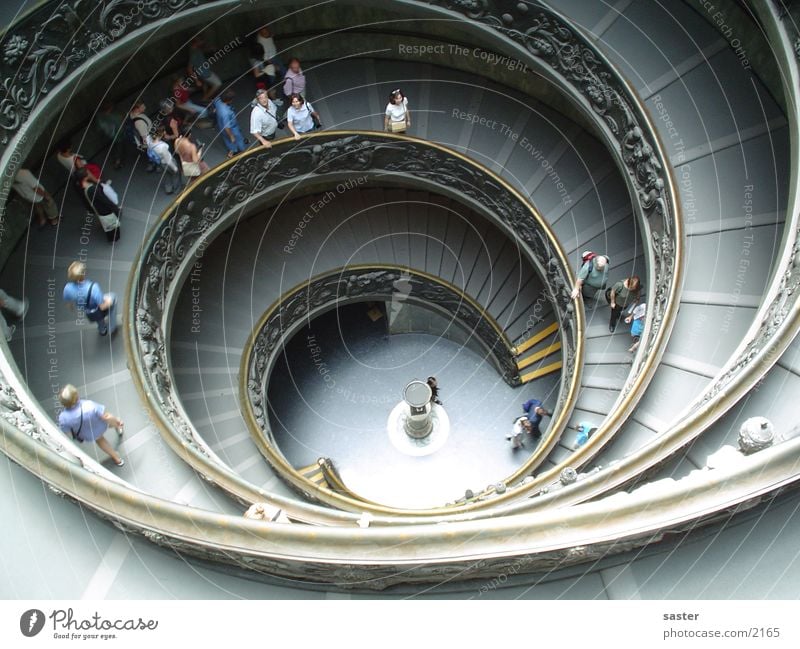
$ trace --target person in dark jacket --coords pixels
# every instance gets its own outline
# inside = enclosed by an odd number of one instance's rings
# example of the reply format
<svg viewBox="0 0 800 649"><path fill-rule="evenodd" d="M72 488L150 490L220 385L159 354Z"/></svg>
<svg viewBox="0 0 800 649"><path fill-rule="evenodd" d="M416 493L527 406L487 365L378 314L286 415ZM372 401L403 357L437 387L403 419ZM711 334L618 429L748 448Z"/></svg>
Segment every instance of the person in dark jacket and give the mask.
<svg viewBox="0 0 800 649"><path fill-rule="evenodd" d="M106 193L102 184L95 182L85 168L75 170L75 178L76 186L88 209L96 215L110 243L119 239L119 222L120 208Z"/></svg>
<svg viewBox="0 0 800 649"><path fill-rule="evenodd" d="M552 415L552 413L547 410L542 406L542 402L536 399L530 399L523 404L523 410L531 424L531 428L528 432L537 437L541 435L539 427L542 417Z"/></svg>

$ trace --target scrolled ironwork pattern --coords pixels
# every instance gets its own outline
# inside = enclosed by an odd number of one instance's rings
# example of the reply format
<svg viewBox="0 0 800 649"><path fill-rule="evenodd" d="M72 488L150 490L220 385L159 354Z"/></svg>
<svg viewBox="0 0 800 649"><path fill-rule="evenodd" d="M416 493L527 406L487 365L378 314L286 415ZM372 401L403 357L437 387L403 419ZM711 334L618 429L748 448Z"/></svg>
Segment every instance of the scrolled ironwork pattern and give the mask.
<svg viewBox="0 0 800 649"><path fill-rule="evenodd" d="M48 3L33 11L6 32L0 55L0 76L2 80L3 96L0 100L0 145L7 145L12 137L19 131L37 104L69 75L114 42L146 24L152 23L209 0L107 0L101 3L94 0L67 0L56 3Z"/></svg>
<svg viewBox="0 0 800 649"><path fill-rule="evenodd" d="M278 141L270 150L254 149L220 168L188 188L156 228L142 251L130 297L132 353L137 357L145 393L180 438L182 444L213 460L212 454L182 411L169 368L167 345L170 308L179 292L176 280L184 275L192 261L194 251L227 226L228 220L240 217L242 206L258 198L262 199L288 181L302 181L317 178L338 178L353 173L381 176L394 175L412 183L415 178L448 191L512 232L548 287L547 295L561 326L563 369L555 411L564 413L562 425L553 434L560 434L577 395L575 387L579 365L580 336L577 316L569 293L572 281L564 256L543 221L537 220L526 201L507 185L466 158L437 145L410 138L370 132L321 132L300 141ZM276 343L280 332L271 330L261 343L268 346ZM510 357L501 360L511 377Z"/></svg>
<svg viewBox="0 0 800 649"><path fill-rule="evenodd" d="M468 330L470 337L477 340L494 360L504 380L511 385L519 385L519 375L509 343L478 306L444 283L410 270L372 266L347 268L318 277L282 297L279 303L269 310L255 333L249 353L243 360L244 374L247 378L247 399L255 420L270 444L274 443L265 406L268 381L275 358L286 342L286 337L296 324L307 320L311 314L321 309L361 299L391 300L397 293L399 284L402 283L404 300L442 309Z"/></svg>
<svg viewBox="0 0 800 649"><path fill-rule="evenodd" d="M643 108L631 98L633 94L613 67L576 27L542 3L507 0L430 0L428 4L460 13L470 20L492 28L556 74L604 129L616 152L628 183L647 247L647 262L650 273L648 291L648 325L626 381L620 393L617 404L636 399L643 393L640 383L653 375L655 361L663 352L677 309L675 304L681 279L681 231L666 158Z"/></svg>

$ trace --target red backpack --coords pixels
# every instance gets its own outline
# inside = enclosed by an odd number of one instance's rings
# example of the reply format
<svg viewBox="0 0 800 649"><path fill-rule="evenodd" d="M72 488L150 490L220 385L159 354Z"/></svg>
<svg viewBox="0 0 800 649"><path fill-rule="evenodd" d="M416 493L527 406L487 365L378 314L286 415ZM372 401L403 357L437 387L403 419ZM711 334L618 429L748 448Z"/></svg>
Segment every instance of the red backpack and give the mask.
<svg viewBox="0 0 800 649"><path fill-rule="evenodd" d="M588 250L582 253L582 265L584 265L596 257L601 256L596 253ZM610 263L609 257L605 254L606 259Z"/></svg>

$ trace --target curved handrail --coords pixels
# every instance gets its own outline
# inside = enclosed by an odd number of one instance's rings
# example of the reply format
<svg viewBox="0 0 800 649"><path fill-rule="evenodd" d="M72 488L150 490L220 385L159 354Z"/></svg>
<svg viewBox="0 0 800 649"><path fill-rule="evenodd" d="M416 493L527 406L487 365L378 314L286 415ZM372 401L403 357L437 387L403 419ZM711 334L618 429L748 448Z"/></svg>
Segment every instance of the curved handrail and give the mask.
<svg viewBox="0 0 800 649"><path fill-rule="evenodd" d="M210 171L182 192L151 233L130 273L126 344L135 385L148 404L163 436L184 459L214 482L244 501L252 494L252 485L242 490L242 480L213 453L189 420L176 393L168 356L169 328L182 277L188 274L196 253L252 206L263 208L265 198L283 195L297 180L339 180L349 174L397 176L407 183L421 183L472 207L512 235L549 288L547 296L560 323L564 364L558 399L550 429L539 447L513 476L524 474L544 458L566 428L580 382L583 350L584 313L572 308L569 292L573 280L566 258L548 224L512 186L471 159L442 146L406 136L364 131L329 131L306 135L298 142L289 139L275 140L271 149L252 149ZM436 510L399 510L383 507L375 509L376 514L426 516L484 508L494 502L495 497ZM335 494L320 494L343 507L362 511L367 505L355 505Z"/></svg>
<svg viewBox="0 0 800 649"><path fill-rule="evenodd" d="M659 162L660 147L649 139L653 131L637 127L637 111L631 108L629 90L610 65L589 42L570 30L563 20L544 6L535 7L538 12L531 23L533 5L518 3L512 11L500 14L497 8L506 4L479 0L472 2L417 2L398 2L428 9L446 16L453 16L451 9L479 23L497 44L499 50L518 54L534 68L557 82L598 126L600 134L613 147L631 190L637 215L649 214L649 221L641 215L643 229L654 242L648 247L650 286L655 286L657 297L651 312L657 316L663 305L665 317L658 326L648 326L635 365L640 371L634 380L630 378L621 402L627 407L618 407L615 411L617 428L639 398L641 390L651 377L673 319L676 306L674 298L682 275L681 236L672 245L671 238L652 231L653 215L664 219L667 208L676 208L673 184L668 174L662 176L663 165ZM63 47L56 46L49 55L53 59L64 59L54 69L59 72L47 78L48 90L68 78L70 70L78 70L82 61L88 58L86 32L70 45L79 48L78 54L67 56ZM149 25L158 18L192 6L205 11L228 5L228 1L187 3L176 0L162 0L153 4L154 15L142 19L135 27ZM581 462L588 461L588 450L598 450L610 434L597 434L582 450ZM568 462L564 462L552 471L539 476L531 483L524 485L525 494L547 480ZM665 232L679 232L680 221L668 219L660 224ZM43 95L37 88L37 92L21 91L18 96L34 97L33 106ZM108 43L107 37L94 40L95 52L103 50ZM98 33L108 37L110 27L107 19ZM515 489L497 498L508 499L521 495ZM121 42L131 33L123 30L113 36ZM17 133L15 145L24 143L24 133ZM608 80L617 82L619 90L610 88ZM530 25L523 30L519 29L522 19ZM113 11L118 10L122 3L113 4ZM664 283L671 285L670 290L662 290ZM8 164L7 149L3 161ZM496 32L504 37L497 40ZM524 471L515 477L523 478ZM55 17L63 21L63 14Z"/></svg>
<svg viewBox="0 0 800 649"><path fill-rule="evenodd" d="M76 501L127 533L137 534L173 552L301 582L324 583L332 587L380 590L398 583L435 583L495 576L514 568L515 573L532 573L596 561L606 556L627 551L720 520L794 485L800 465L800 437L747 456L735 454L717 468L697 471L678 481L668 479L625 494L617 494L594 502L546 512L505 517L502 521L470 521L385 528L371 527L369 517L361 517L361 527L332 528L254 521L182 505L136 491L123 484L85 472L0 418L0 450L25 467L37 466L40 477L57 494Z"/></svg>

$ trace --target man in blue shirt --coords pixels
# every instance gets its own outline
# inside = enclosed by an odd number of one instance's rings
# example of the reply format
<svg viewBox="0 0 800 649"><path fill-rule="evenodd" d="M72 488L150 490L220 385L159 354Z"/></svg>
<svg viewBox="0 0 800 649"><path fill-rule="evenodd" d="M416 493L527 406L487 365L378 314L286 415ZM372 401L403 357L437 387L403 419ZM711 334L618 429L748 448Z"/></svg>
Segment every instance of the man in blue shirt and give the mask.
<svg viewBox="0 0 800 649"><path fill-rule="evenodd" d="M99 335L104 336L109 333L113 334L117 330L116 313L117 296L113 293L104 294L97 283L86 279L86 266L83 262L76 261L69 266L67 275L68 281L64 288L63 295L63 300L74 306L80 315L97 324Z"/></svg>
<svg viewBox="0 0 800 649"><path fill-rule="evenodd" d="M71 435L72 439L79 442L94 441L105 452L110 456L116 465L120 467L124 466L124 461L114 450L104 436L109 425L114 426L121 437L125 423L117 417L107 412L104 406L100 404L87 399L80 399L76 387L68 383L59 393L59 399L64 409L58 415L59 426L64 433Z"/></svg>
<svg viewBox="0 0 800 649"><path fill-rule="evenodd" d="M222 97L216 97L213 102L215 107L217 124L218 129L224 143L228 150L228 159L234 155L245 150L245 143L236 118L236 114L231 105L235 95L230 89L224 93Z"/></svg>
<svg viewBox="0 0 800 649"><path fill-rule="evenodd" d="M530 399L521 406L531 424L531 429L528 431L533 435L537 437L541 435L539 425L543 416L551 416L551 413L542 407L542 402L535 399Z"/></svg>

